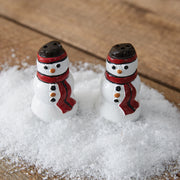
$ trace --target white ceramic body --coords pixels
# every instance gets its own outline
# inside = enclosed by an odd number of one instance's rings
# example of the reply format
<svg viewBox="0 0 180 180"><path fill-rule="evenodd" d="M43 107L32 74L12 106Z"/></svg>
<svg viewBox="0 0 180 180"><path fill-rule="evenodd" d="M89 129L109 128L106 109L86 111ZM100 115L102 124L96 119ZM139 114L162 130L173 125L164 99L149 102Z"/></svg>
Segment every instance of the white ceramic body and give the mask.
<svg viewBox="0 0 180 180"><path fill-rule="evenodd" d="M48 122L56 120L58 120L66 118L75 114L77 110L77 101L76 103L71 110L65 113L62 112L60 108L56 105L61 96L61 94L57 83L47 83L43 82L36 77L38 76L35 76L33 86L34 84L34 93L35 93L32 101L31 108L34 114L42 120ZM67 59L61 62L51 64L47 64L41 63L37 61L37 70L41 73L50 76L63 74L67 70L69 62L68 57ZM74 86L74 81L71 73L69 73L69 75L67 79L66 80L71 87L71 97L74 98L73 92ZM54 97L56 100L55 102L51 102L51 93L55 93L57 95ZM52 85L56 86L56 90L51 90ZM55 73L50 73L50 69L55 69ZM57 63L61 65L60 69L56 67ZM45 70L43 67L45 66L49 68Z"/></svg>
<svg viewBox="0 0 180 180"><path fill-rule="evenodd" d="M106 79L105 76L103 76L101 82L101 88L100 90L101 94L99 110L101 116L108 120L112 121L113 122L118 122L122 120L137 120L140 114L140 106L138 107L134 113L126 115L119 105L121 104L125 97L125 94L124 85L113 83ZM118 65L106 62L106 70L115 76L124 77L128 76L134 73L137 67L138 60L137 60L132 63L125 64L121 65ZM135 88L136 90L136 95L135 100L139 102L140 81L140 79L138 75L137 76L131 83ZM117 98L113 96L117 93L120 93L120 97ZM126 70L124 70L124 66L127 65L129 66L128 71ZM116 90L117 85L121 87L121 90L119 91ZM116 69L114 70L111 69L112 65L116 66ZM119 69L123 72L120 74L118 74L117 71ZM118 99L119 102L114 102L114 99Z"/></svg>
<svg viewBox="0 0 180 180"><path fill-rule="evenodd" d="M65 113L62 112L60 108L56 105L61 96L61 94L59 90L58 84L54 83L53 84L49 83L45 83L41 81L36 77L34 79L34 90L35 94L32 101L31 108L34 114L42 120L48 122L61 119L66 118L75 114L77 110L77 103L73 106L72 110ZM67 81L71 87L71 90L73 90L73 79L71 74L70 72L68 79L67 77ZM54 97L56 100L56 102L52 102L49 100L53 97L50 97L50 94L54 92L57 95ZM56 89L57 90L53 91L50 89L52 85L55 85ZM73 94L72 93L71 97L74 98Z"/></svg>

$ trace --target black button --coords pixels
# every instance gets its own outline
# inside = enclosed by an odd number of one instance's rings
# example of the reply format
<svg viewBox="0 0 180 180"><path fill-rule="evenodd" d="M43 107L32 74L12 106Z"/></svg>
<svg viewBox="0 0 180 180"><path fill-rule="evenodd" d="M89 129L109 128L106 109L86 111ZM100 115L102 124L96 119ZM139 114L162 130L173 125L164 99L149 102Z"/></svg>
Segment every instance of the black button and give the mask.
<svg viewBox="0 0 180 180"><path fill-rule="evenodd" d="M121 89L120 85L119 87L118 85L116 88L116 91L120 91Z"/></svg>
<svg viewBox="0 0 180 180"><path fill-rule="evenodd" d="M54 98L53 98L49 101L54 102L57 100Z"/></svg>
<svg viewBox="0 0 180 180"><path fill-rule="evenodd" d="M120 101L118 99L114 99L115 104L116 103Z"/></svg>
<svg viewBox="0 0 180 180"><path fill-rule="evenodd" d="M52 91L56 90L56 86L53 85L52 87L51 85L51 89Z"/></svg>

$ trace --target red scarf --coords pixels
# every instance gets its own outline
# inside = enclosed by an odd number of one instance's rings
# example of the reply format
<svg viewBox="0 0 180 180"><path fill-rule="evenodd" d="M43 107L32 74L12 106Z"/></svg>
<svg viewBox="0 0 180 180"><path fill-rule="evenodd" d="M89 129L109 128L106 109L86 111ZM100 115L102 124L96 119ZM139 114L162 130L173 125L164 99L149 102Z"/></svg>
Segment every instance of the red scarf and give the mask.
<svg viewBox="0 0 180 180"><path fill-rule="evenodd" d="M136 95L136 91L135 87L130 83L137 77L137 69L136 72L130 76L124 77L118 77L113 75L106 71L105 74L106 79L113 83L120 84L124 85L125 93L125 97L121 104L118 106L121 107L125 114L126 115L131 114L139 107L139 103L135 100Z"/></svg>
<svg viewBox="0 0 180 180"><path fill-rule="evenodd" d="M57 76L53 76L55 77L48 76L41 74L38 72L37 73L37 77L42 81L48 83L54 83L58 84L59 89L61 94L61 96L58 102L57 101L57 106L61 109L63 113L65 113L71 110L76 103L76 102L73 98L69 97L71 96L71 87L66 80L69 74L69 69L67 69L67 70L64 74Z"/></svg>

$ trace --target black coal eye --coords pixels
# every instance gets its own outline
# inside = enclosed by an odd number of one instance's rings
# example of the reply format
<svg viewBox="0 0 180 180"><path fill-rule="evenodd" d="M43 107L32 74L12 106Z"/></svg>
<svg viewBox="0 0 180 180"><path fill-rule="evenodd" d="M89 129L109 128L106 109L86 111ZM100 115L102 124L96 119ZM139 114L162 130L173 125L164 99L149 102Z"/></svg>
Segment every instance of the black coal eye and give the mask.
<svg viewBox="0 0 180 180"><path fill-rule="evenodd" d="M62 65L59 64L57 64L56 67L58 68Z"/></svg>
<svg viewBox="0 0 180 180"><path fill-rule="evenodd" d="M128 67L129 66L124 66L124 70L125 68L127 71Z"/></svg>
<svg viewBox="0 0 180 180"><path fill-rule="evenodd" d="M46 66L44 66L44 69L48 69L48 67Z"/></svg>
<svg viewBox="0 0 180 180"><path fill-rule="evenodd" d="M112 69L115 70L117 68L114 66L112 66Z"/></svg>

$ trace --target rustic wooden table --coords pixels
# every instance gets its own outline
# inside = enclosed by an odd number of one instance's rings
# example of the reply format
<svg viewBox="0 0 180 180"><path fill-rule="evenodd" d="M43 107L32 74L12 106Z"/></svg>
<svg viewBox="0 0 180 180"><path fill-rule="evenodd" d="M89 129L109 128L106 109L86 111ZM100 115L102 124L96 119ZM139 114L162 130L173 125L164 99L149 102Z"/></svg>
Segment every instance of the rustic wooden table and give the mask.
<svg viewBox="0 0 180 180"><path fill-rule="evenodd" d="M138 0L134 1L130 0L97 0L86 1L80 0L72 1L54 0L50 1L46 0L42 1L38 0L29 1L23 0L0 0L0 61L1 65L7 61L10 65L19 64L24 60L30 64L35 64L35 60L37 51L43 44L53 39L57 39L61 41L69 56L71 61L81 61L104 65L106 56L112 45L123 42L129 42L134 45L138 54L139 62L139 73L143 82L163 93L166 98L180 108L180 61L179 57L180 43L180 0L158 0L154 1L150 0ZM1 179L41 179L41 176L37 173L34 175L27 174L28 170L9 173L9 166L6 161L0 160L0 175ZM12 58L12 49L15 49L16 57Z"/></svg>

